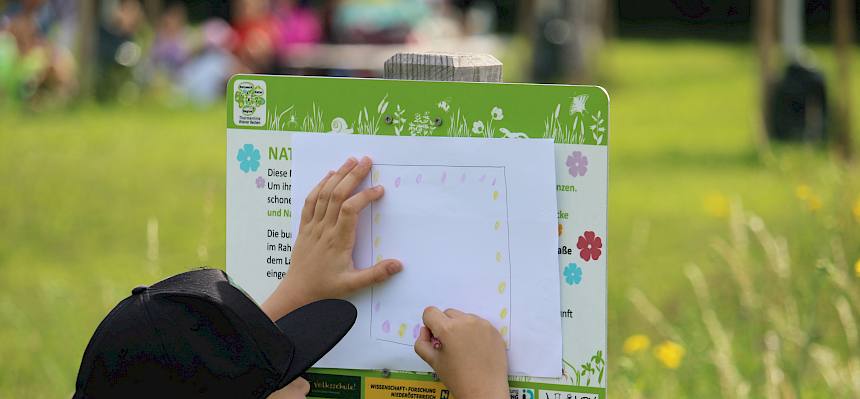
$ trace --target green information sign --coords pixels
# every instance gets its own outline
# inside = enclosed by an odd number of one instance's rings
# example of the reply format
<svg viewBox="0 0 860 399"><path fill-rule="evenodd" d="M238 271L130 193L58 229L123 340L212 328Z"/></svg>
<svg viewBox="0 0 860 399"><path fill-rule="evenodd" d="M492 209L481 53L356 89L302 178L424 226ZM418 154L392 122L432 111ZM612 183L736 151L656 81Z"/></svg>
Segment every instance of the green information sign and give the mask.
<svg viewBox="0 0 860 399"><path fill-rule="evenodd" d="M227 94L227 269L232 278L257 301L267 298L288 270L293 239L291 224L294 202L304 198L292 198L292 134L301 133L397 136L405 137L474 138L509 140L552 139L555 144L555 174L558 215L558 273L560 285L563 347L560 378L511 376L511 399L561 399L604 398L607 383L606 366L607 164L609 133L609 98L604 89L594 86L580 86L414 81L250 75L237 75L229 82ZM431 392L441 398L450 394L427 373L372 370L313 369L311 396L327 398L358 398L395 397L406 392ZM529 326L537 331L545 326Z"/></svg>

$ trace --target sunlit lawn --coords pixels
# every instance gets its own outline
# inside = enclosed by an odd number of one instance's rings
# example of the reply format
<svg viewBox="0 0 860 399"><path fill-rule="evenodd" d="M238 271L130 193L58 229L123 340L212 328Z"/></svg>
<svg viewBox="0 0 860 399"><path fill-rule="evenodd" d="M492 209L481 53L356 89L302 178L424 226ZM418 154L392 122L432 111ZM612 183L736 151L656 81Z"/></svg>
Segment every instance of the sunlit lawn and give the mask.
<svg viewBox="0 0 860 399"><path fill-rule="evenodd" d="M67 112L20 114L2 112L0 139L0 398L66 398L73 390L78 365L89 336L106 312L133 287L199 265L224 267L224 211L224 109L220 106L204 111L143 105L102 109L87 106ZM620 375L621 344L628 335L643 333L655 341L668 340L633 307L627 297L632 287L640 290L658 306L677 329L702 322L683 268L690 263L701 265L716 301L732 297L733 287L722 274L726 266L710 248L715 238L730 237L726 219L728 201L740 200L747 211L759 214L774 233L786 236L797 279L813 277L817 258L830 256L832 238L841 238L851 266L860 254L860 228L851 214L851 204L860 196L858 169L838 167L825 151L780 148L764 155L755 151L757 83L751 49L735 45L694 43L612 42L598 76L611 95L609 237L609 384L612 392L613 374ZM675 389L640 385L645 394L673 393L677 396L718 395L719 380L708 358L709 340L695 336L689 339L686 358L678 370L667 370L642 361L654 378L672 378ZM754 347L736 359L743 371L758 372L761 347ZM797 186L806 184L821 203L821 208L810 212L808 200L796 198ZM823 331L840 328L837 320L824 318L815 322ZM719 314L730 328L744 328L731 314ZM829 76L833 70L825 51L819 51ZM813 295L803 286L784 295ZM854 74L854 93L860 93L860 73ZM860 58L855 57L855 72L860 72ZM754 396L763 395L755 385ZM624 379L634 380L627 370Z"/></svg>

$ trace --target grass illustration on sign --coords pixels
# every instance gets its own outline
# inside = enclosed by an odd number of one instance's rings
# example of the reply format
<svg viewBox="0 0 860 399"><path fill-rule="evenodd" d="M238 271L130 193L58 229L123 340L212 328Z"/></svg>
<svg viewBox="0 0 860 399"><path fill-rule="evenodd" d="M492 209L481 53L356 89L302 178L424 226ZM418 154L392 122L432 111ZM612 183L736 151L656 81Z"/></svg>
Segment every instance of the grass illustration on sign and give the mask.
<svg viewBox="0 0 860 399"><path fill-rule="evenodd" d="M526 139L532 136L526 131L515 131L504 125L505 115L503 106L495 105L490 108L485 116L470 118L462 107L454 107L452 98L448 97L429 105L427 109L414 112L404 105L391 99L387 92L375 106L375 113L371 113L370 108L364 105L357 111L355 119L350 120L338 115L327 122L322 106L312 101L311 108L302 118L299 126L295 104L287 106L280 112L278 106L273 107L275 111L268 117L267 126L270 130L373 135L386 134L420 136L474 137L491 138ZM553 139L556 143L604 145L608 133L606 115L601 109L591 113L587 107L589 95L581 94L571 97L567 112L562 112L562 103L558 103L551 114L544 121L544 131L541 137ZM443 117L433 117L441 112ZM443 124L448 126L439 130ZM565 121L569 117L573 121Z"/></svg>

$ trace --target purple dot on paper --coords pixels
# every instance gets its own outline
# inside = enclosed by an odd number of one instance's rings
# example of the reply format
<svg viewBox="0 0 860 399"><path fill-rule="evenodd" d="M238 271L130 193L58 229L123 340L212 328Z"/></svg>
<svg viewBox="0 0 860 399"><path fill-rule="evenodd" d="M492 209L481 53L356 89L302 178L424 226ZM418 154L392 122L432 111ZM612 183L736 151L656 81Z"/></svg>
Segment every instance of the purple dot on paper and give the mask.
<svg viewBox="0 0 860 399"><path fill-rule="evenodd" d="M381 304L379 301L377 301L374 306L374 311L378 312L380 310Z"/></svg>
<svg viewBox="0 0 860 399"><path fill-rule="evenodd" d="M416 178L416 183L419 184L422 182L423 176L423 175L419 173Z"/></svg>
<svg viewBox="0 0 860 399"><path fill-rule="evenodd" d="M486 175L482 175L480 179L479 178L479 182L484 182L484 181L486 177Z"/></svg>
<svg viewBox="0 0 860 399"><path fill-rule="evenodd" d="M496 182L496 178L493 178L491 185L494 186L495 186Z"/></svg>
<svg viewBox="0 0 860 399"><path fill-rule="evenodd" d="M443 184L446 180L447 176L447 172L443 171L442 178L441 176L441 181Z"/></svg>
<svg viewBox="0 0 860 399"><path fill-rule="evenodd" d="M390 331L390 324L388 320L385 320L382 324L382 331L385 333L389 333Z"/></svg>
<svg viewBox="0 0 860 399"><path fill-rule="evenodd" d="M420 333L420 324L416 324L413 329L413 338L415 338L417 339Z"/></svg>
<svg viewBox="0 0 860 399"><path fill-rule="evenodd" d="M397 177L394 182L396 188L400 188L399 187L401 183L401 178L399 177Z"/></svg>
<svg viewBox="0 0 860 399"><path fill-rule="evenodd" d="M466 175L464 172L461 176L460 181L461 183L465 182L466 176Z"/></svg>

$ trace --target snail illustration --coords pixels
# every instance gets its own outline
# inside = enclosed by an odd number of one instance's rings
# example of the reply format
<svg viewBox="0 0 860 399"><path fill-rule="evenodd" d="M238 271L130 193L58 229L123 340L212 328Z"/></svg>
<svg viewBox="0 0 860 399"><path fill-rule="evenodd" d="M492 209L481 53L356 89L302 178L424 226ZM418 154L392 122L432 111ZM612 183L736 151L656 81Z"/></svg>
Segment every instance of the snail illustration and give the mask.
<svg viewBox="0 0 860 399"><path fill-rule="evenodd" d="M352 134L354 130L350 128L344 118L340 117L337 117L332 120L331 125L331 133L344 134Z"/></svg>

